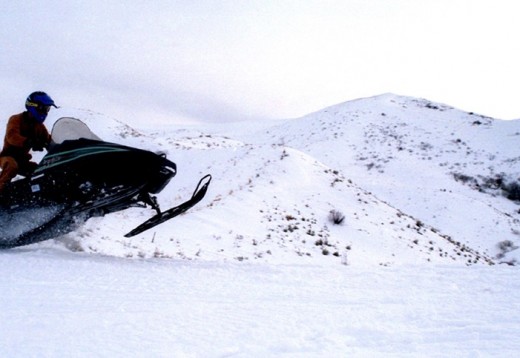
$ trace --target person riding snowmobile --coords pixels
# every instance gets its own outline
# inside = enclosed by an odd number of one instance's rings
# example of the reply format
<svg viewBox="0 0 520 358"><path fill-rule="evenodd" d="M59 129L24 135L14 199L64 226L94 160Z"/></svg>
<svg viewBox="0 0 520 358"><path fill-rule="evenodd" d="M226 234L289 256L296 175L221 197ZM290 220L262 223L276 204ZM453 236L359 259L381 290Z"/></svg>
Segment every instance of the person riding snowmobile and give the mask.
<svg viewBox="0 0 520 358"><path fill-rule="evenodd" d="M47 116L51 106L57 107L51 97L44 92L38 91L30 94L25 103L26 111L12 116L8 120L5 136L3 149L0 153L0 195L4 190L5 186L17 175L28 176L34 171L37 165L35 162L31 161L32 157L29 150L37 151L41 151L49 145L50 141L50 135L47 129L43 123Z"/></svg>

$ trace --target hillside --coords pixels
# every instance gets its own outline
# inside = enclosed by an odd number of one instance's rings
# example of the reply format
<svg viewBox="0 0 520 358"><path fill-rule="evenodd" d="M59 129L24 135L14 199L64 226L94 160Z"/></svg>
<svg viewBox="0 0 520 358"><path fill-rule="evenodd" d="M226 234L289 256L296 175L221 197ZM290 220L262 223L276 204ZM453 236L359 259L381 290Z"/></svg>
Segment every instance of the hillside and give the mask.
<svg viewBox="0 0 520 358"><path fill-rule="evenodd" d="M158 128L145 124L137 129L92 112L57 110L54 116L74 116L83 120L103 139L163 152L178 165L179 173L159 196L160 205L166 209L190 195L199 177L210 172L214 178L207 197L189 213L131 239L123 238L124 234L151 215L152 210L134 209L90 220L78 231L39 246L63 246L69 249L122 257L167 257L198 260L365 265L390 265L411 263L472 264L514 263L518 259L519 221L520 216L518 202L507 199L503 188L513 188L520 176L518 140L520 136L520 121L503 121L479 116L425 100L388 94L346 102L300 118L270 122L242 122L219 125L196 125L183 128ZM331 221L331 210L344 219L339 225Z"/></svg>

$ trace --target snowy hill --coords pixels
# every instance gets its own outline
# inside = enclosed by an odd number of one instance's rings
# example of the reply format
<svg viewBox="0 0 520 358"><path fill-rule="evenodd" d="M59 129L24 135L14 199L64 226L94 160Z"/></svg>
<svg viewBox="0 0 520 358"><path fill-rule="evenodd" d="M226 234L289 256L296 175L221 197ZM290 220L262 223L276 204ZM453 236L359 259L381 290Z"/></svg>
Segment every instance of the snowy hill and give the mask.
<svg viewBox="0 0 520 358"><path fill-rule="evenodd" d="M520 286L516 265L519 258L519 202L508 199L518 184L520 121L501 121L464 112L424 100L388 94L340 104L298 119L263 122L245 122L217 125L161 126L143 121L133 125L89 111L61 108L50 112L49 128L58 117L71 116L84 120L103 140L164 152L178 165L178 174L157 198L164 210L190 197L199 178L209 172L214 176L206 198L186 214L130 239L122 236L155 213L150 209L134 208L87 221L78 231L48 241L0 252L0 356L77 357L109 356L124 357L457 357L515 357L519 356Z"/></svg>
<svg viewBox="0 0 520 358"><path fill-rule="evenodd" d="M89 220L80 230L39 246L64 246L69 249L122 257L167 257L194 260L241 261L272 263L387 265L410 263L453 263L467 265L517 262L520 235L518 202L507 199L505 188L513 188L520 179L520 147L520 121L502 121L484 117L420 99L388 94L344 103L296 119L265 122L159 128L144 123L134 128L120 121L87 111L56 110L53 117L74 116L83 120L103 139L147 149L164 151L178 165L179 173L159 196L160 205L165 209L188 197L201 176L210 172L214 178L206 199L188 213L131 239L123 238L125 233L152 215L152 210L134 209ZM331 211L344 220L339 224L333 223Z"/></svg>

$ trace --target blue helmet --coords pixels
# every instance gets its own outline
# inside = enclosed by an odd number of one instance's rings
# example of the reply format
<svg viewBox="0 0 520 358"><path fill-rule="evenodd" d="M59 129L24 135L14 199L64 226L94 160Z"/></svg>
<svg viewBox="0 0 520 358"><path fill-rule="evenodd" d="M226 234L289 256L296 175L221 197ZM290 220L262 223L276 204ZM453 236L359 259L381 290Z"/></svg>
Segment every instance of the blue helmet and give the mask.
<svg viewBox="0 0 520 358"><path fill-rule="evenodd" d="M51 97L44 92L38 91L30 94L27 99L25 105L26 108L31 114L39 123L43 123L46 118L51 106L57 107Z"/></svg>

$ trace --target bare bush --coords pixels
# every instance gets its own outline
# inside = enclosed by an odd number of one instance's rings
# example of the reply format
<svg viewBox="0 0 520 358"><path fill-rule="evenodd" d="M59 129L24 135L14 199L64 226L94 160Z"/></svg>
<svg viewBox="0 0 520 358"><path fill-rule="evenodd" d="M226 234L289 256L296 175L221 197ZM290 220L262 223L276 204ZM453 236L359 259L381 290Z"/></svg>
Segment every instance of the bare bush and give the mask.
<svg viewBox="0 0 520 358"><path fill-rule="evenodd" d="M508 184L503 186L503 190L507 193L507 198L510 200L519 201L520 199L520 184L517 182L512 182Z"/></svg>
<svg viewBox="0 0 520 358"><path fill-rule="evenodd" d="M345 216L340 212L336 210L331 210L329 213L329 221L336 225L340 225L344 222Z"/></svg>
<svg viewBox="0 0 520 358"><path fill-rule="evenodd" d="M509 252L514 250L518 248L518 246L515 246L513 242L510 240L506 240L499 242L497 245L499 249L503 252Z"/></svg>

